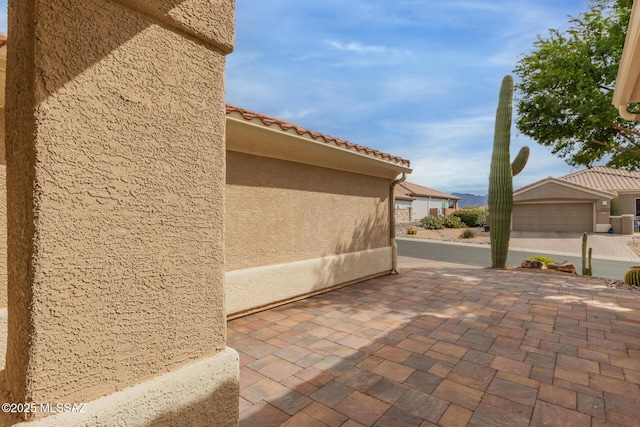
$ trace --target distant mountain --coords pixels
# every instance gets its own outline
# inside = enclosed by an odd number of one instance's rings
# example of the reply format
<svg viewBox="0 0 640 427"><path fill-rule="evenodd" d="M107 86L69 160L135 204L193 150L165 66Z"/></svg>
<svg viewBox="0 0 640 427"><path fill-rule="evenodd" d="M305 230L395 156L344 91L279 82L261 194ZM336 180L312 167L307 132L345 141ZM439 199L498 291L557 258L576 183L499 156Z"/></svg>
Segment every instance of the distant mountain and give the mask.
<svg viewBox="0 0 640 427"><path fill-rule="evenodd" d="M459 207L475 207L484 206L488 205L488 195L479 195L464 193L450 193L461 198L458 204Z"/></svg>

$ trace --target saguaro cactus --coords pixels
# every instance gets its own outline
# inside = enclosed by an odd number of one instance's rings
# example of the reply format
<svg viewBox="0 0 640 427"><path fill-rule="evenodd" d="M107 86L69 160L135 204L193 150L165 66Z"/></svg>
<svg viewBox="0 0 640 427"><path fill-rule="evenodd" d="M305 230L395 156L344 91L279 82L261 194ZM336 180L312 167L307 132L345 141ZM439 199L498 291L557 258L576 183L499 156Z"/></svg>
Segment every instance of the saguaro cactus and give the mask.
<svg viewBox="0 0 640 427"><path fill-rule="evenodd" d="M587 255L587 244L588 234L584 231L582 239L582 275L589 276L593 276L592 265L592 249L590 246L588 249L588 258Z"/></svg>
<svg viewBox="0 0 640 427"><path fill-rule="evenodd" d="M513 79L511 75L506 75L502 82L496 116L493 151L489 179L489 213L491 217L490 235L492 268L504 268L506 263L510 236L512 204L513 200L513 189L512 178L523 170L529 157L529 148L525 146L521 148L514 161L510 164L510 134L512 119L513 85Z"/></svg>

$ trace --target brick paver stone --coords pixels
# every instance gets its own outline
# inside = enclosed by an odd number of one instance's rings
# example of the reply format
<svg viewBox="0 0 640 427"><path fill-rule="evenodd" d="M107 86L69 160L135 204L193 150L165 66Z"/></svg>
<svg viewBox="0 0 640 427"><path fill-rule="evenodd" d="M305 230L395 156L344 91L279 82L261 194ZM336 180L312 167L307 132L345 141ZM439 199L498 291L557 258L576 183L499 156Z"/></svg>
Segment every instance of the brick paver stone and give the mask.
<svg viewBox="0 0 640 427"><path fill-rule="evenodd" d="M589 426L591 423L591 417L586 414L571 410L543 401L538 401L535 407L530 426L535 427L561 426L566 427L580 427Z"/></svg>
<svg viewBox="0 0 640 427"><path fill-rule="evenodd" d="M240 353L240 427L294 426L299 427L415 426L426 427L497 427L578 426L603 427L637 425L640 412L640 292L607 287L600 279L526 272L493 270L427 261L404 259L411 268L401 268L401 275L388 275L228 322L228 344Z"/></svg>

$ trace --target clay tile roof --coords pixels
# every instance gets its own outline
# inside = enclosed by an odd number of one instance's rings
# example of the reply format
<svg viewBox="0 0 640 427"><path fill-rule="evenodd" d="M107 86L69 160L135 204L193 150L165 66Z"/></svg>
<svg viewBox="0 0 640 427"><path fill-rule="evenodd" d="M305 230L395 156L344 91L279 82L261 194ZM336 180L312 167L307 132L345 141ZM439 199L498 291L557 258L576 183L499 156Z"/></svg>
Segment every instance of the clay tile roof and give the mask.
<svg viewBox="0 0 640 427"><path fill-rule="evenodd" d="M421 197L432 197L442 199L460 200L460 197L445 193L412 183L408 182L403 182L396 185L396 187L403 187L406 192L412 197L416 196Z"/></svg>
<svg viewBox="0 0 640 427"><path fill-rule="evenodd" d="M600 190L609 191L634 190L640 190L640 171L630 171L622 169L617 169L601 166L596 166L568 174L558 179L587 187Z"/></svg>
<svg viewBox="0 0 640 427"><path fill-rule="evenodd" d="M404 165L408 167L410 164L409 160L376 150L347 141L301 127L301 126L276 118L258 113L228 104L226 104L226 113L229 114L235 112L240 113L243 118L248 121L255 119L261 120L264 125L269 126L277 125L285 132L291 130L295 131L299 135L304 136L306 135L315 140L321 139L328 144L332 143L339 147L343 147L347 149L355 149L356 151L364 153L370 156L388 160L397 163Z"/></svg>
<svg viewBox="0 0 640 427"><path fill-rule="evenodd" d="M412 197L411 192L406 188L398 184L394 188L394 199L397 200L415 200L415 197Z"/></svg>
<svg viewBox="0 0 640 427"><path fill-rule="evenodd" d="M5 34L1 32L0 33L0 47L2 47L6 45L7 43L7 38Z"/></svg>

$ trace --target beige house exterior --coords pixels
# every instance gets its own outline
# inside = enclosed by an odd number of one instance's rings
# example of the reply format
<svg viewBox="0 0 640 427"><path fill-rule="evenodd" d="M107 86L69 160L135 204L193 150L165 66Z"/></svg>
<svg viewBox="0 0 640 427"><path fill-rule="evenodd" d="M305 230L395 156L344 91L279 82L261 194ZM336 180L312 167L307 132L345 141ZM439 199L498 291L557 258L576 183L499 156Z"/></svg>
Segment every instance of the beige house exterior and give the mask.
<svg viewBox="0 0 640 427"><path fill-rule="evenodd" d="M615 234L630 234L637 230L640 217L640 172L596 166L574 172L556 179L552 178L542 180L514 191L513 229L521 231L552 231L607 232L611 228Z"/></svg>
<svg viewBox="0 0 640 427"><path fill-rule="evenodd" d="M393 268L392 209L394 180L411 171L407 160L305 129L291 123L227 104L227 160L225 215L226 228L225 237L227 314L234 316L391 272Z"/></svg>
<svg viewBox="0 0 640 427"><path fill-rule="evenodd" d="M51 426L133 426L238 425L238 353L226 346L226 319L394 271L393 189L410 169L407 160L301 128L288 122L224 104L224 65L234 43L234 1L194 0L183 2L81 1L45 4L10 0L9 42L0 37L0 79L8 57L6 163L0 165L0 182L8 184L6 193L0 189L0 218L7 220L8 240L0 239L0 258L9 248L6 268L0 264L0 323L9 333L0 333L0 391L4 402L34 404L37 411L0 414L0 425ZM40 404L82 403L82 412L62 413L42 412Z"/></svg>
<svg viewBox="0 0 640 427"><path fill-rule="evenodd" d="M609 212L611 199L615 198L615 193L598 190L571 183L561 179L548 178L513 191L512 229L516 231L590 232L608 231L610 227Z"/></svg>
<svg viewBox="0 0 640 427"><path fill-rule="evenodd" d="M395 186L394 196L395 200L396 220L400 222L409 222L418 221L427 216L446 216L456 211L458 207L459 197L410 182L404 181Z"/></svg>
<svg viewBox="0 0 640 427"><path fill-rule="evenodd" d="M615 193L616 197L612 201L611 212L612 224L617 224L620 218L632 217L636 223L634 228L637 232L638 227L637 222L640 218L640 171L630 171L622 169L617 169L600 166L596 166L591 168L581 170L567 175L560 178L566 181L596 189L607 191ZM613 226L614 231L618 232L615 226Z"/></svg>

